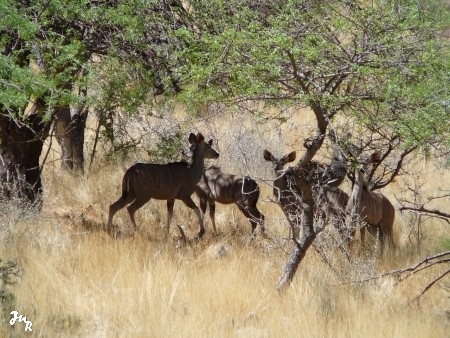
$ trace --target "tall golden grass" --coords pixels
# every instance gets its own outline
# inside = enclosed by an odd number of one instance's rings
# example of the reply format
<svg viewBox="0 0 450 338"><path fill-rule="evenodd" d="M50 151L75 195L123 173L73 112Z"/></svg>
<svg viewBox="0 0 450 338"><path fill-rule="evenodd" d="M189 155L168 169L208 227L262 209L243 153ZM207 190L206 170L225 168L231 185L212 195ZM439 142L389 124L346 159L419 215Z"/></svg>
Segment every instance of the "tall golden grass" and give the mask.
<svg viewBox="0 0 450 338"><path fill-rule="evenodd" d="M397 215L395 233L398 249L380 258L368 253L349 264L339 251L328 245L326 233L321 238L330 264L326 264L312 247L301 265L291 286L281 295L276 290L276 284L291 250L287 227L278 206L271 202L270 167L252 156L248 159L240 158L239 153L253 147L254 154L265 147L281 153L295 147L297 135L292 131L292 140L278 140L275 128L269 136L267 124L260 144L243 144L241 150L230 149L226 146L235 135L229 129L242 128L240 123L220 127L220 117L216 125L209 125L209 131L218 133L222 165L230 172L250 173L259 178L262 191L259 207L266 217L268 235L249 242L250 225L234 206L217 205L217 223L221 233L214 235L208 226L204 241L177 249L175 239L163 240L166 214L164 201L152 201L137 212L138 233L134 234L125 209L116 214L114 222L125 234L117 239L111 238L101 227L106 223L108 206L119 197L121 180L127 165L100 161L83 177L72 176L60 171L58 162L50 162L44 173L45 198L42 213L24 212L11 204L3 204L0 216L0 259L18 261L23 274L9 290L15 295L14 308L33 323L33 333L24 332L24 323L8 324L10 318L1 318L0 336L85 337L286 337L447 337L449 328L449 314L448 279L436 285L416 302L410 303L443 268L438 266L424 273L419 273L400 283L392 276L365 282L358 281L390 270L409 266L424 256L438 251L438 236L449 237L448 228L433 220L422 225L426 232L422 251L416 250L416 243L410 242L410 228L407 215ZM198 225L194 214L178 201L172 223L185 225L187 234L195 234ZM423 181L431 192L443 183L433 180L433 172L421 168ZM405 193L399 183L386 192L395 201L395 195ZM247 126L256 135L261 132L253 125ZM199 121L197 127L207 129ZM178 234L172 226L172 236Z"/></svg>

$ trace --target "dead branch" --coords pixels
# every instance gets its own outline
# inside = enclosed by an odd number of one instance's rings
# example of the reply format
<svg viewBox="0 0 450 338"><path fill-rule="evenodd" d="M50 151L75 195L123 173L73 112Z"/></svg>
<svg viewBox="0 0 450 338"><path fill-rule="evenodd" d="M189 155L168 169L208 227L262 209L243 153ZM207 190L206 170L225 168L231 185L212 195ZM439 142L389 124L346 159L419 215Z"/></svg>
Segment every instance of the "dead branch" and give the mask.
<svg viewBox="0 0 450 338"><path fill-rule="evenodd" d="M390 173L390 177L385 180L385 181L381 182L381 180L380 180L373 185L371 189L372 191L383 188L392 182L393 182L396 177L399 173L402 168L405 158L417 149L417 145L403 151L399 158L397 162L396 168L391 172ZM387 152L386 156L386 158L388 154Z"/></svg>
<svg viewBox="0 0 450 338"><path fill-rule="evenodd" d="M433 256L427 257L422 260L413 266L407 268L396 270L382 274L377 276L374 276L361 280L338 284L341 285L356 283L359 283L371 281L382 278L388 276L395 276L400 277L397 284L405 280L409 277L419 272L429 268L438 264L446 263L450 263L450 258L442 258L450 255L450 251L446 251ZM417 301L440 280L450 273L450 268L443 273L431 281L410 303ZM401 274L408 273L402 278Z"/></svg>
<svg viewBox="0 0 450 338"><path fill-rule="evenodd" d="M418 208L412 207L408 207L404 206L399 209L401 211L406 210L415 212L420 213L425 213L433 215L436 215L436 217L444 220L450 223L450 214L448 213L446 213L436 209L429 209L425 208L422 206Z"/></svg>
<svg viewBox="0 0 450 338"><path fill-rule="evenodd" d="M445 259L437 261L432 263L428 263L427 265L422 266L422 267L417 269L413 271L409 274L407 275L402 279L399 281L403 281L408 278L408 277L413 275L421 271L426 269L431 266L444 263L450 263L450 258L446 259Z"/></svg>
<svg viewBox="0 0 450 338"><path fill-rule="evenodd" d="M89 170L91 170L95 155L98 142L100 134L100 130L102 126L101 120L99 116L98 121L98 123L95 132L95 134L93 148L91 154L89 166Z"/></svg>
<svg viewBox="0 0 450 338"><path fill-rule="evenodd" d="M422 271L432 266L443 263L450 262L450 258L448 258L437 260L438 259L450 255L450 251L446 251L435 255L427 257L417 263L413 266L407 268L395 270L388 272L375 276L370 277L360 280L356 280L338 284L339 285L346 285L356 283L360 283L367 282L382 278L388 276L399 276L404 273L410 272L410 274L402 278L399 282L403 281L413 274L417 272Z"/></svg>
<svg viewBox="0 0 450 338"><path fill-rule="evenodd" d="M422 295L426 292L437 282L448 274L450 273L450 269L448 269L448 270L436 278L430 283L425 288L419 295L417 295L411 303L412 303L419 300Z"/></svg>

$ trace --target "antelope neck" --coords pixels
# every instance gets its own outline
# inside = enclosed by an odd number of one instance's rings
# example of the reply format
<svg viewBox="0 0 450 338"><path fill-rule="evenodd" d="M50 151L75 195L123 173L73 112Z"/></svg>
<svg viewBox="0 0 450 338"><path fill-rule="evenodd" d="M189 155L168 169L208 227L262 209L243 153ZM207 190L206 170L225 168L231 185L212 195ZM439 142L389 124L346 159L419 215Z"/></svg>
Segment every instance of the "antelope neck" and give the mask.
<svg viewBox="0 0 450 338"><path fill-rule="evenodd" d="M198 181L200 180L203 174L204 168L204 154L201 153L197 147L194 151L193 156L192 164L191 165L193 176Z"/></svg>

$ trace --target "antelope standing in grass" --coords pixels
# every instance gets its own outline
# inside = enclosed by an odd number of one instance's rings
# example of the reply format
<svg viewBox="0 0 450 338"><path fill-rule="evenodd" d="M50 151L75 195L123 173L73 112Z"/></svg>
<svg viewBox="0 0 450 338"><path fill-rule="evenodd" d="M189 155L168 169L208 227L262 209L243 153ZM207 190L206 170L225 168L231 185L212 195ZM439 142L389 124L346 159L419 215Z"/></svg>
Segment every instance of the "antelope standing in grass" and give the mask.
<svg viewBox="0 0 450 338"><path fill-rule="evenodd" d="M375 237L379 231L380 236L381 248L383 249L386 238L389 244L394 248L393 233L393 225L395 217L395 208L387 198L383 194L374 192L368 190L364 182L366 169L368 164L379 160L379 153L374 153L369 160L362 164L360 168L355 174L355 180L350 199L347 206L347 210L351 217L350 228L353 229L353 238L356 232L355 222L365 222L365 225L360 226L361 248L364 244L365 234L365 226L368 230Z"/></svg>
<svg viewBox="0 0 450 338"><path fill-rule="evenodd" d="M294 238L298 237L301 219L300 199L301 193L300 189L295 184L290 182L283 169L286 164L294 161L296 157L296 152L294 151L280 158L274 157L268 150L264 150L263 155L265 160L274 164L274 172L273 193L277 200L290 224Z"/></svg>
<svg viewBox="0 0 450 338"><path fill-rule="evenodd" d="M131 203L127 208L132 223L136 232L137 226L134 217L135 212L152 198L162 200L167 200L167 208L168 212L166 232L166 236L168 235L170 223L172 218L175 199L183 201L185 205L194 210L198 216L199 228L198 237L201 238L205 231L201 212L192 200L191 196L195 190L197 184L201 179L204 169L204 159L207 158L211 159L218 158L219 154L211 147L213 141L205 142L202 133L195 134L191 133L189 137L193 160L191 165L185 162L177 162L165 164L158 164L138 163L129 168L124 175L122 185L122 196L114 203L109 207L108 229L112 230L112 220L116 212Z"/></svg>
<svg viewBox="0 0 450 338"><path fill-rule="evenodd" d="M230 204L235 203L239 209L251 223L252 229L252 235L255 235L257 224L259 224L263 233L264 231L264 217L257 208L257 203L259 198L260 190L258 184L251 178L246 176L242 177L229 174L224 174L218 166L212 166L205 170L201 179L196 188L196 193L200 200L200 209L204 215L208 203L209 205L209 212L214 231L216 233L215 214L215 202L223 204Z"/></svg>
<svg viewBox="0 0 450 338"><path fill-rule="evenodd" d="M322 165L316 162L311 162L309 170L311 178L318 186L319 193L315 192L315 197L320 215L325 218L325 223L331 222L339 232L342 237L346 237L344 225L345 223L346 208L349 197L346 193L337 187L342 183L345 177L347 169L345 158L340 150L336 149L333 156L331 165ZM301 210L300 205L301 190L293 183L288 182L283 170L284 165L295 160L296 156L295 151L288 154L279 159L274 157L268 150L264 150L264 158L274 164L275 177L273 193L280 204L293 229L295 236L297 236L299 232Z"/></svg>

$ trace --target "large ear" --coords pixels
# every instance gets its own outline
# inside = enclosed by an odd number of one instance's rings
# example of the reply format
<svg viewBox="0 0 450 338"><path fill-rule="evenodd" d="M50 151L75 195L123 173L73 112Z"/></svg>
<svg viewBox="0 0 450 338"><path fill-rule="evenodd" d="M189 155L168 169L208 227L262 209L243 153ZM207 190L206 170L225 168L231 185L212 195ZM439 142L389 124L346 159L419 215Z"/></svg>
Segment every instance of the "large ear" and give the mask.
<svg viewBox="0 0 450 338"><path fill-rule="evenodd" d="M201 143L204 142L204 136L200 133L198 133L196 137L196 141L197 143Z"/></svg>
<svg viewBox="0 0 450 338"><path fill-rule="evenodd" d="M213 139L211 139L206 143L211 147L213 143Z"/></svg>
<svg viewBox="0 0 450 338"><path fill-rule="evenodd" d="M264 159L267 161L274 162L274 160L275 160L273 156L269 151L265 149L263 153Z"/></svg>
<svg viewBox="0 0 450 338"><path fill-rule="evenodd" d="M293 162L296 158L296 151L292 151L292 152L283 157L282 162L285 164L291 162Z"/></svg>
<svg viewBox="0 0 450 338"><path fill-rule="evenodd" d="M189 139L189 143L192 144L196 144L196 138L195 134L191 133L190 132Z"/></svg>

